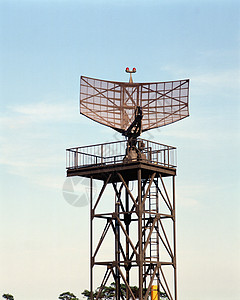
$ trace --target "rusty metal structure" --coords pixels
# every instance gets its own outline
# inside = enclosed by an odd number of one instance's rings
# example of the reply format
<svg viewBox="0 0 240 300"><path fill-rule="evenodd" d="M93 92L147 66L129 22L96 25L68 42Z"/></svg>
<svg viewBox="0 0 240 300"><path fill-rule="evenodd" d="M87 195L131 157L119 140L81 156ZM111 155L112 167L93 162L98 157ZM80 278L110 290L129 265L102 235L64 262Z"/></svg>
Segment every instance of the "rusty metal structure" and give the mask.
<svg viewBox="0 0 240 300"><path fill-rule="evenodd" d="M176 167L176 148L139 138L140 134L144 131L173 123L188 116L189 80L151 83L133 83L131 76L129 83L99 80L82 76L80 94L80 113L95 121L110 127L124 135L126 140L114 142L67 149L67 176L80 176L90 178L90 281L91 299L93 299L93 291L99 287L96 299L100 299L102 290L113 281L115 284L115 299L149 299L153 294L155 300L163 296L170 300L177 300L176 245L175 185ZM95 196L93 190L93 183L94 179L103 183ZM126 69L127 73L135 73L137 70L130 71Z"/></svg>

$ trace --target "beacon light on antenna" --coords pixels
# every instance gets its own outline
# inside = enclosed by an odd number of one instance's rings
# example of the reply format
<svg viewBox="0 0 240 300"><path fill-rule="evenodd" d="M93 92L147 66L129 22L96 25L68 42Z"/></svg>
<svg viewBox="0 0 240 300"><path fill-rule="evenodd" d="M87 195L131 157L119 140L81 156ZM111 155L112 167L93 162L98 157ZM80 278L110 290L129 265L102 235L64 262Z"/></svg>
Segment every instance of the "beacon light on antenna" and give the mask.
<svg viewBox="0 0 240 300"><path fill-rule="evenodd" d="M90 300L95 299L93 292L97 289L96 299L99 299L104 288L115 282L115 299L133 299L146 300L151 294L152 300L163 298L177 300L176 230L175 207L176 148L140 138L142 132L167 125L188 117L189 79L165 82L133 83L131 75L137 71L134 67L131 72L127 67L125 72L130 73L130 82L118 82L103 80L81 76L80 109L81 114L101 124L108 126L122 134L124 140L67 149L67 177L78 176L90 178L89 198L90 202ZM99 180L102 184L98 191L93 192L93 180ZM112 255L108 257L110 241L112 238ZM98 240L94 241L94 235L96 228L99 234ZM111 190L114 196L109 197ZM98 278L98 284L94 286ZM97 193L97 197L92 196Z"/></svg>
<svg viewBox="0 0 240 300"><path fill-rule="evenodd" d="M136 72L136 68L135 67L131 70L133 71L131 71L128 66L125 70L127 73L135 73Z"/></svg>

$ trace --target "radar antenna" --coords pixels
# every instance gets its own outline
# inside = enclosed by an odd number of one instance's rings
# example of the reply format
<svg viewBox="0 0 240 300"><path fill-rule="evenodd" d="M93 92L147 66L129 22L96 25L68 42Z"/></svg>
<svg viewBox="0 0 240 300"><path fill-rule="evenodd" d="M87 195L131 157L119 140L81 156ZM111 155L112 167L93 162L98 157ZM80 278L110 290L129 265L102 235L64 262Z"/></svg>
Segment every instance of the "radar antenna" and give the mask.
<svg viewBox="0 0 240 300"><path fill-rule="evenodd" d="M128 159L133 159L141 154L139 147L137 149L137 139L140 134L145 131L170 124L189 116L188 106L189 88L189 79L164 82L138 83L133 83L132 74L137 72L135 67L131 71L128 67L124 70L131 75L128 83L124 82L120 82L108 81L81 76L80 99L80 113L95 121L112 128L120 133L127 138L128 142L125 161Z"/></svg>

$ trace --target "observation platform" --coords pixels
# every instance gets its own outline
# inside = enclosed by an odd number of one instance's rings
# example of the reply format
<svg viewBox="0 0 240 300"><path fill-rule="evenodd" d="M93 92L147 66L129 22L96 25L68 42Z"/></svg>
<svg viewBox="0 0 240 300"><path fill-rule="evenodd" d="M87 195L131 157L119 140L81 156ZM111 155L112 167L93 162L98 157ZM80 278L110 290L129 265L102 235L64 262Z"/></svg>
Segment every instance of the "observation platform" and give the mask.
<svg viewBox="0 0 240 300"><path fill-rule="evenodd" d="M110 173L111 175L109 182L119 182L121 181L118 174L120 174L128 181L138 180L137 170L141 168L141 178L148 178L151 173L156 172L156 177L160 175L163 177L172 176L176 175L176 148L174 147L154 142L142 139L138 139L138 147L134 157L126 157L127 140L108 143L72 148L66 150L67 172L67 177L76 176L86 177L105 181L108 177Z"/></svg>

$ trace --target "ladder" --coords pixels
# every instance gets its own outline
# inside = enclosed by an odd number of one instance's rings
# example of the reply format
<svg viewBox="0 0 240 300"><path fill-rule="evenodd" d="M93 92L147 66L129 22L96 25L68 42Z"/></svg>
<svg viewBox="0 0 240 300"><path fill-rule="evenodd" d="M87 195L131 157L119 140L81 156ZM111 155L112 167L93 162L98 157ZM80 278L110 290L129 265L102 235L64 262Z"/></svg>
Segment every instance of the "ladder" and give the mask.
<svg viewBox="0 0 240 300"><path fill-rule="evenodd" d="M144 210L143 219L143 247L144 247L153 224L155 218L157 213L159 212L158 189L157 184L158 186L158 181L154 180L147 195L145 203L143 210ZM158 226L158 222L156 222L150 238L148 247L144 256L144 261L148 262L154 266L159 260L159 245ZM145 287L147 287L148 283L154 272L154 268L147 269L144 265L144 273L148 275L145 281ZM147 180L147 182L142 188L142 196L144 197L146 191L150 181L151 180ZM154 279L151 285L158 285L157 275Z"/></svg>

